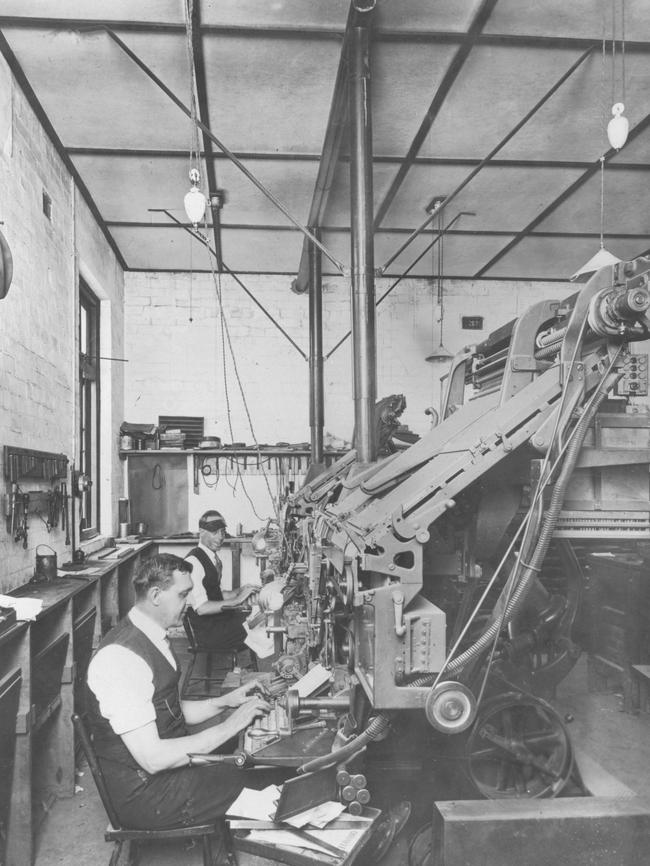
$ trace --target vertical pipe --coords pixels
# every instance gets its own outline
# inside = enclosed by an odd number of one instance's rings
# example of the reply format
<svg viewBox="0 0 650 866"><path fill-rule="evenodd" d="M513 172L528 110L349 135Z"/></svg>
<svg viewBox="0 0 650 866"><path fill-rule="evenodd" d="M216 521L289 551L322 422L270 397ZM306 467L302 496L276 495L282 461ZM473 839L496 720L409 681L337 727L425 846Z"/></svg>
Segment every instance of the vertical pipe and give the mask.
<svg viewBox="0 0 650 866"><path fill-rule="evenodd" d="M370 35L368 26L355 26L352 31L350 45L350 97L351 258L352 348L355 416L355 443L360 463L369 463L375 459L374 409L376 400L376 357L373 223L372 142L370 87Z"/></svg>
<svg viewBox="0 0 650 866"><path fill-rule="evenodd" d="M323 377L323 334L322 311L322 255L320 249L309 243L309 337L310 407L311 451L311 464L322 464L323 460L324 394ZM316 227L311 230L320 241L320 231Z"/></svg>

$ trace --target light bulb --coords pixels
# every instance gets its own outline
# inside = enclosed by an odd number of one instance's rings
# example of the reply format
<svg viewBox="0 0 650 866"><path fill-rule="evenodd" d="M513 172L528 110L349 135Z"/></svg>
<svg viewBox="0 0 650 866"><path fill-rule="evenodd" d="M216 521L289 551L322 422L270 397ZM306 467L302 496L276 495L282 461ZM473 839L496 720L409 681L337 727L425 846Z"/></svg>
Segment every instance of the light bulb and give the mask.
<svg viewBox="0 0 650 866"><path fill-rule="evenodd" d="M198 169L192 168L189 173L189 178L192 185L190 190L184 197L184 207L188 218L195 228L203 218L206 210L207 201L202 192L197 188L200 181L200 175Z"/></svg>
<svg viewBox="0 0 650 866"><path fill-rule="evenodd" d="M196 227L203 218L206 208L206 198L195 185L190 190L184 197L184 207L188 218L192 224Z"/></svg>
<svg viewBox="0 0 650 866"><path fill-rule="evenodd" d="M624 104L619 102L614 104L612 108L612 113L613 117L609 122L607 128L607 134L610 145L617 150L620 150L626 142L629 129L629 120L622 115L625 108Z"/></svg>
<svg viewBox="0 0 650 866"><path fill-rule="evenodd" d="M256 555L261 555L265 554L267 548L267 544L265 536L265 530L261 530L254 534L252 541L252 549Z"/></svg>

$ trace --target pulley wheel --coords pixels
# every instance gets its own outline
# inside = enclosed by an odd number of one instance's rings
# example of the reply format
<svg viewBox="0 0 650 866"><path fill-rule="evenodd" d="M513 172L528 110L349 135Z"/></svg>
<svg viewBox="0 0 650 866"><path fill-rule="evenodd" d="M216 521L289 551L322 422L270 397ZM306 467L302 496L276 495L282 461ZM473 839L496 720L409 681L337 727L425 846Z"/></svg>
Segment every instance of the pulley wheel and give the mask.
<svg viewBox="0 0 650 866"><path fill-rule="evenodd" d="M462 684L454 681L440 682L430 690L425 702L425 713L428 721L435 729L448 734L458 733L467 729L473 723L476 713L476 700L472 692Z"/></svg>
<svg viewBox="0 0 650 866"><path fill-rule="evenodd" d="M300 711L300 697L298 689L289 689L286 694L286 710L289 717L296 719Z"/></svg>
<svg viewBox="0 0 650 866"><path fill-rule="evenodd" d="M409 866L434 866L433 851L433 825L429 823L420 828L414 835L410 843L409 850Z"/></svg>
<svg viewBox="0 0 650 866"><path fill-rule="evenodd" d="M491 699L483 705L466 743L466 764L471 782L482 796L489 799L514 798L545 798L557 796L565 788L573 769L573 756L569 737L562 719L550 704L534 696L515 693L508 693Z"/></svg>

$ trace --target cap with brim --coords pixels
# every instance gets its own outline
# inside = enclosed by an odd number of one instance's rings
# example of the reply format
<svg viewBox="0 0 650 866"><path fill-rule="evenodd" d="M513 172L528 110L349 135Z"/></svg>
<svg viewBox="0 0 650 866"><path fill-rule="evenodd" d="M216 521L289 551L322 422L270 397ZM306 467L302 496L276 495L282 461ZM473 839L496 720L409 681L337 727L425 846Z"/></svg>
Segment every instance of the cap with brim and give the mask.
<svg viewBox="0 0 650 866"><path fill-rule="evenodd" d="M200 519L198 524L200 529L204 529L211 532L215 532L221 529L226 529L226 521L220 513L216 511L211 511L205 513Z"/></svg>

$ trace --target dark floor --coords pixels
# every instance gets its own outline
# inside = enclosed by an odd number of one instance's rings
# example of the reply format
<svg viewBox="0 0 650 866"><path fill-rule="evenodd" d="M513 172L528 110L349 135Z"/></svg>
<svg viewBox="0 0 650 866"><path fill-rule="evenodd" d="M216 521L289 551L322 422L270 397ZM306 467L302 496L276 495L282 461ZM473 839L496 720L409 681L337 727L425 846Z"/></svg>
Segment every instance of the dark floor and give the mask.
<svg viewBox="0 0 650 866"><path fill-rule="evenodd" d="M586 662L582 659L562 684L555 706L568 723L572 741L589 763L590 773L601 768L604 780L618 781L635 794L650 797L650 714L633 715L622 711L622 696L615 693L589 693L587 686ZM78 790L73 798L56 802L41 831L35 866L78 866L82 864L108 862L112 846L102 840L107 821L89 772L83 769L77 780ZM412 780L403 786L398 785L391 790L391 800L397 800L404 792L412 799L414 807L413 815L406 828L382 860L382 866L401 866L408 863L408 841L431 813L431 788L424 789ZM168 843L163 846L151 846L142 853L141 866L195 864L202 862L200 850L186 845ZM438 799L453 799L453 792ZM372 866L378 861L372 857Z"/></svg>

